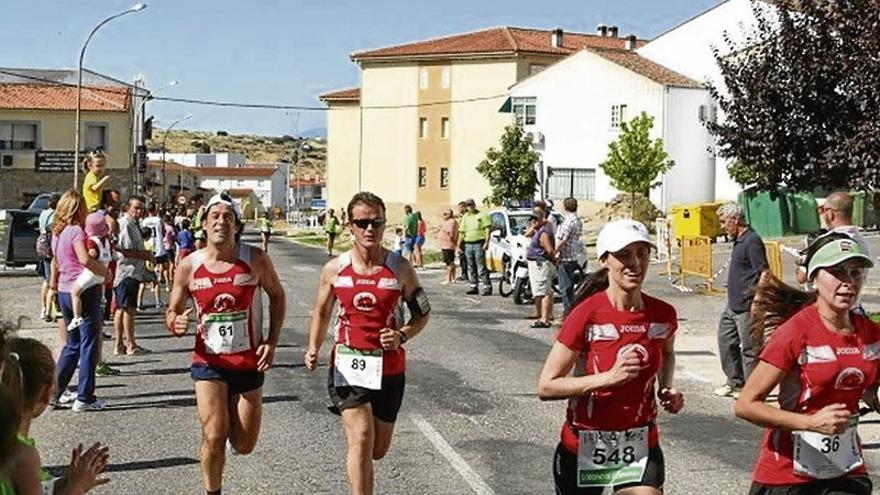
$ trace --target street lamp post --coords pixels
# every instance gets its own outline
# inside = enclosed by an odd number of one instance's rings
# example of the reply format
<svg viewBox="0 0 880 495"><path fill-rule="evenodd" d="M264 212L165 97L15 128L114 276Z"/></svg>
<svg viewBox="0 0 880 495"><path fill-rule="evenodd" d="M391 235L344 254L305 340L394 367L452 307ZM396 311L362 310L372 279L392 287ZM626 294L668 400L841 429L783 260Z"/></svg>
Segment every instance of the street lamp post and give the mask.
<svg viewBox="0 0 880 495"><path fill-rule="evenodd" d="M83 46L80 53L78 65L78 79L76 97L75 132L74 171L74 189L77 189L79 165L80 137L81 109L82 75L84 55L89 42L98 29L112 20L127 14L137 12L144 9L148 6L143 3L138 3L129 9L111 16L105 19L92 29Z"/></svg>
<svg viewBox="0 0 880 495"><path fill-rule="evenodd" d="M163 137L162 150L162 174L163 196L163 201L167 202L168 190L166 170L166 144L168 135L173 128L179 123L191 118L193 114L188 114L183 117L175 121L166 129Z"/></svg>
<svg viewBox="0 0 880 495"><path fill-rule="evenodd" d="M148 90L139 105L137 113L135 115L136 122L133 122L133 128L138 129L139 127L139 132L135 133L133 130L133 135L137 138L134 145L136 154L137 150L137 146L143 142L143 137L145 130L144 123L145 121L144 117L145 105L154 95L164 90L177 85L179 83L175 80L172 80L167 84L155 90ZM136 179L135 189L140 193L141 183L141 174L136 171L135 175Z"/></svg>
<svg viewBox="0 0 880 495"><path fill-rule="evenodd" d="M302 158L303 152L311 149L309 145L305 141L305 139L303 139L300 144L296 153L295 168L297 174L302 176L299 164ZM300 190L300 182L296 180L294 188L294 196L297 203L301 203ZM298 213L302 208L301 204L297 206Z"/></svg>

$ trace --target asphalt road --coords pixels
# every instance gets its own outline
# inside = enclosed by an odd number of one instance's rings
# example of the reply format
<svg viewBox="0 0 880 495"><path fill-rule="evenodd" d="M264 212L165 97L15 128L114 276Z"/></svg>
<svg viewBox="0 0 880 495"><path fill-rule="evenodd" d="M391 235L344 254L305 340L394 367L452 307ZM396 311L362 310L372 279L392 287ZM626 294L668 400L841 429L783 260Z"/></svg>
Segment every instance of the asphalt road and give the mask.
<svg viewBox="0 0 880 495"><path fill-rule="evenodd" d="M531 330L522 318L527 310L497 296L485 298L464 295L465 285L443 286L439 269L419 272L434 307L428 328L408 345L409 358L406 394L390 454L376 465L377 494L553 494L551 462L564 414L564 402L542 403L535 394L537 374L553 340L555 330ZM68 410L49 411L32 426L45 466L64 466L74 443L101 440L111 446L111 483L94 491L100 494L202 494L198 457L200 434L188 364L193 337L178 339L166 334L159 311L149 310L136 320L140 344L156 352L138 357L109 356L111 362L124 372L122 376L98 379L98 393L110 406L102 413L74 414ZM326 357L330 344L323 348L322 367L310 374L301 364L320 265L328 259L322 251L278 241L269 250L287 292L288 310L275 367L268 373L264 391L264 414L261 438L253 455L228 457L223 492L233 494L346 494L344 438L338 418L326 411ZM705 338L713 329L692 330L693 342L688 346L683 332L677 382L686 395L686 407L679 416L661 415L659 421L667 468L666 494L746 494L762 430L731 417L731 401L710 395L718 366ZM863 430L870 465L880 466L880 427L875 416ZM684 306L718 314L721 298L704 298ZM21 278L0 280L0 286L24 283ZM679 311L684 323L691 316Z"/></svg>

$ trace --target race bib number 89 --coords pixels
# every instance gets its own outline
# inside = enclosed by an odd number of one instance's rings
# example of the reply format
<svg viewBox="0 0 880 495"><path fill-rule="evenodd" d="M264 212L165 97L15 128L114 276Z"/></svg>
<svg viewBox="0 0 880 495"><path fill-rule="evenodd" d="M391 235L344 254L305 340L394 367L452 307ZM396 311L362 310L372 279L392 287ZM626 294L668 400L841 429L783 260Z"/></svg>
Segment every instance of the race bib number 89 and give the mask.
<svg viewBox="0 0 880 495"><path fill-rule="evenodd" d="M367 351L352 349L342 344L338 344L335 349L334 386L356 386L374 390L380 390L382 381L383 356L381 350Z"/></svg>
<svg viewBox="0 0 880 495"><path fill-rule="evenodd" d="M804 431L793 432L794 442L794 472L800 475L818 479L829 479L842 476L864 464L857 432L858 416L854 416L850 421L849 428L839 435L825 435L820 433Z"/></svg>
<svg viewBox="0 0 880 495"><path fill-rule="evenodd" d="M205 330L204 336L206 351L212 354L231 354L246 351L251 349L250 335L248 329L248 312L236 312L234 313L219 313L207 314L204 318L203 322Z"/></svg>
<svg viewBox="0 0 880 495"><path fill-rule="evenodd" d="M648 426L622 431L583 430L578 433L580 438L578 460L578 487L598 487L611 486L641 481L647 464L648 456Z"/></svg>

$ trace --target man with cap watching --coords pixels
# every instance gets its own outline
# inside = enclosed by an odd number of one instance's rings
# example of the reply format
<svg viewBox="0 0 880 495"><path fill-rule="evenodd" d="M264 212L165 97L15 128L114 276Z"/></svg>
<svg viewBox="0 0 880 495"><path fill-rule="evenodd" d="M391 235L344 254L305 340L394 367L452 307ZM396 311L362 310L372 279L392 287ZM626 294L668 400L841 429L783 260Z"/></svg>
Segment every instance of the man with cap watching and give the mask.
<svg viewBox="0 0 880 495"><path fill-rule="evenodd" d="M525 236L531 235L531 240L526 252L528 264L529 279L536 310L534 316L538 318L531 324L531 328L547 328L551 326L554 298L552 287L556 272L555 267L556 260L555 249L555 234L553 226L547 219L547 212L546 207L534 207Z"/></svg>
<svg viewBox="0 0 880 495"><path fill-rule="evenodd" d="M473 295L480 293L485 296L492 295L492 288L490 284L488 271L485 264L485 252L488 248L489 236L491 225L491 219L485 214L477 210L475 200L469 199L465 202L468 210L462 217L460 223L460 233L465 245L464 250L467 260L467 270L470 277L470 289L466 294ZM479 289L479 284L482 284L482 293Z"/></svg>
<svg viewBox="0 0 880 495"><path fill-rule="evenodd" d="M746 222L743 210L739 204L733 202L722 205L716 212L728 237L734 240L728 272L727 293L727 305L720 318L718 333L718 342L721 365L727 379L726 383L714 390L715 395L737 398L741 389L756 363L756 350L749 333L751 307L753 296L753 289L757 283L762 272L769 267L762 239Z"/></svg>
<svg viewBox="0 0 880 495"><path fill-rule="evenodd" d="M220 494L227 446L235 454L247 454L253 451L259 436L262 412L262 388L265 371L272 365L285 314L285 293L270 259L263 251L239 242L242 226L239 210L228 195L218 194L210 199L204 211L203 227L207 240L206 247L191 254L182 260L175 274L174 285L166 315L166 326L177 338L186 335L192 327L191 314L195 308L196 329L191 369L202 432L200 458L205 492L209 495ZM269 337L263 338L261 290L269 296ZM186 308L189 298L194 300L194 308Z"/></svg>

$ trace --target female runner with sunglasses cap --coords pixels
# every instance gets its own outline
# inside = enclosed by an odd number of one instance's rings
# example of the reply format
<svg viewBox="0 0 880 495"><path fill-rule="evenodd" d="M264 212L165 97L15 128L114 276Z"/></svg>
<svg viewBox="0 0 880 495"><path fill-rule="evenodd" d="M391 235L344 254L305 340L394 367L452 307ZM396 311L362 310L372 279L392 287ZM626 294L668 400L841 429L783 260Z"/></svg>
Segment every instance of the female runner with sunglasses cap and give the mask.
<svg viewBox="0 0 880 495"><path fill-rule="evenodd" d="M413 267L402 257L382 247L382 238L385 226L385 206L380 198L368 192L360 192L353 197L347 209L355 244L351 250L330 261L323 267L310 329L309 346L305 356L305 364L310 371L316 369L319 351L324 340L335 301L339 303L338 318L335 328L335 345L330 357L328 388L333 411L341 415L348 443L347 471L352 494L367 495L374 493L373 461L382 459L389 450L395 423L403 399L406 363L403 345L417 335L427 323L430 306ZM404 320L402 302L406 305L411 315L408 321Z"/></svg>
<svg viewBox="0 0 880 495"><path fill-rule="evenodd" d="M619 220L606 225L598 235L597 253L602 269L592 274L580 288L540 374L538 392L542 400L569 400L567 416L554 458L553 469L557 495L601 494L607 486L619 494L636 495L661 494L665 479L665 467L656 424L657 409L655 390L663 408L672 413L678 413L684 405L683 395L672 386L674 363L674 334L677 328L676 312L673 307L642 292L642 286L650 261L650 252L654 245L644 225L631 220Z"/></svg>
<svg viewBox="0 0 880 495"><path fill-rule="evenodd" d="M759 281L753 307L752 333L758 343L771 331L756 367L748 379L735 406L735 415L766 428L758 460L753 473L752 495L868 495L872 490L857 432L860 397L876 408L878 375L880 367L880 327L854 310L864 283L865 268L873 267L873 261L863 253L858 243L845 234L830 233L819 238L810 245L807 254L807 277L816 289L813 293L805 293L784 284L766 272ZM779 408L765 403L766 396L779 385Z"/></svg>

